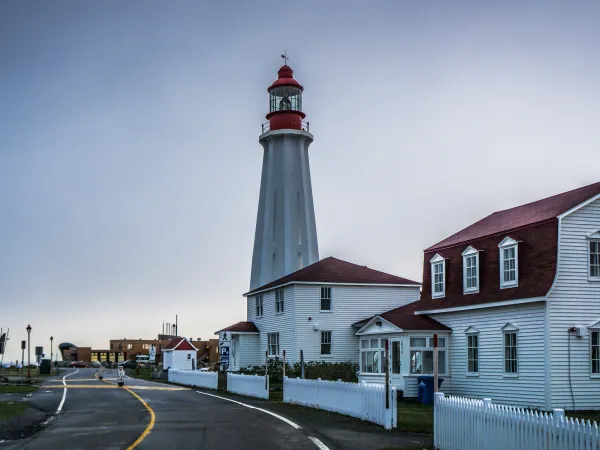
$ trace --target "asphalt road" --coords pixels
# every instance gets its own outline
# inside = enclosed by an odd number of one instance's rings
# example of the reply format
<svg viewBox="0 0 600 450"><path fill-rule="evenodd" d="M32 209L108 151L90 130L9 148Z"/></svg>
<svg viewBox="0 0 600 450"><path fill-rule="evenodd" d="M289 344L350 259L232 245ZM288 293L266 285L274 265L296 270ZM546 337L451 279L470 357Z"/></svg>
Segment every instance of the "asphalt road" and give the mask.
<svg viewBox="0 0 600 450"><path fill-rule="evenodd" d="M99 449L128 449L137 441L136 448L141 450L150 449L285 449L314 450L319 447L303 429L297 429L282 419L266 413L228 400L198 393L193 390L128 378L124 381L128 390L116 386L116 370L104 372L104 382L95 379L96 368L62 371L60 377L47 381L29 400L34 408L42 407L49 414L59 408L63 397L64 388L62 377L66 375L67 392L60 413L48 416L49 422L33 437L17 441L5 441L0 447L40 450ZM144 403L151 409L155 417L152 429L147 433L151 420L151 414Z"/></svg>

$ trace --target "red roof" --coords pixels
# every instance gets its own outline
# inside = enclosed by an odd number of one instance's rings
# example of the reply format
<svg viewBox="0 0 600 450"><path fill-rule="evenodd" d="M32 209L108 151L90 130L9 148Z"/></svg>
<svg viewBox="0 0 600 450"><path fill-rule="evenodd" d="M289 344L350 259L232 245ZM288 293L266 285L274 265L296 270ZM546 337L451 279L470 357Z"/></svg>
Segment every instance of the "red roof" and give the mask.
<svg viewBox="0 0 600 450"><path fill-rule="evenodd" d="M235 324L214 333L216 334L227 331L231 332L246 333L258 333L259 331L253 322L239 322Z"/></svg>
<svg viewBox="0 0 600 450"><path fill-rule="evenodd" d="M271 289L285 284L292 283L310 282L333 283L370 284L411 285L420 286L420 283L365 267L331 257L328 257L267 284L252 290L244 295L251 295L256 292Z"/></svg>
<svg viewBox="0 0 600 450"><path fill-rule="evenodd" d="M427 252L460 244L483 237L519 229L556 218L567 211L600 193L600 182L520 206L502 211L496 212L443 240L425 250Z"/></svg>
<svg viewBox="0 0 600 450"><path fill-rule="evenodd" d="M192 345L189 342L186 338L174 338L163 350L162 348L163 351L168 350L179 350L196 351L197 349Z"/></svg>
<svg viewBox="0 0 600 450"><path fill-rule="evenodd" d="M378 316L397 326L403 330L451 331L452 329L427 316L423 315L414 315L415 311L422 309L419 305L419 301L414 302L371 317L362 321L353 324L363 326L374 317Z"/></svg>
<svg viewBox="0 0 600 450"><path fill-rule="evenodd" d="M295 86L302 90L303 88L293 77L293 70L289 66L285 65L279 69L278 74L278 79L272 83L272 84L268 89L269 93L273 89L278 86Z"/></svg>

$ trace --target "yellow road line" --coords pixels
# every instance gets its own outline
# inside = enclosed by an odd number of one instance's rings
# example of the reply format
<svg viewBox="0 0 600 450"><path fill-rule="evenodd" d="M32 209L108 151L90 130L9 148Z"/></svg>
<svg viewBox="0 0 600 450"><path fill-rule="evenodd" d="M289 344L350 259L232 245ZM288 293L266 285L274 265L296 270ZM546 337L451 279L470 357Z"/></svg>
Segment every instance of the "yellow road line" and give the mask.
<svg viewBox="0 0 600 450"><path fill-rule="evenodd" d="M123 388L139 400L146 408L150 414L150 421L148 425L142 433L138 438L132 445L127 448L127 450L132 450L140 444L146 437L150 433L154 426L155 420L155 414L152 408L138 395L132 391L128 388ZM111 385L116 386L115 384L104 380L101 381ZM96 379L98 377L98 373L95 374Z"/></svg>
<svg viewBox="0 0 600 450"><path fill-rule="evenodd" d="M124 388L129 392L137 398L146 408L149 412L151 417L150 418L150 422L144 431L133 444L129 446L127 450L132 450L144 440L146 436L150 433L154 426L155 420L155 414L151 407L138 395L134 392L128 388Z"/></svg>

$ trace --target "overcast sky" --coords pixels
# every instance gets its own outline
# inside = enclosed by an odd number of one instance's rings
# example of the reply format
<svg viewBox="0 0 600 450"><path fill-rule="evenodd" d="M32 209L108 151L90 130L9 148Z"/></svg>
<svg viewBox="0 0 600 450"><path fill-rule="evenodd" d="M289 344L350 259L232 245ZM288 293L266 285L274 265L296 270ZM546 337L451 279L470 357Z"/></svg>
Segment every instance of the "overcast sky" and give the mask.
<svg viewBox="0 0 600 450"><path fill-rule="evenodd" d="M246 318L244 292L248 291L262 158L258 137L268 109L267 88L275 78L285 49L298 81L305 86L304 108L315 138L310 153L320 256L332 256L420 281L423 249L494 211L600 181L600 26L600 4L577 2L397 2L273 2L11 1L0 2L0 327L12 329L6 360L20 358L19 343L29 322L33 328L31 346L70 341L80 346L107 348L109 338L153 338L178 313L181 334L208 339L214 331Z"/></svg>

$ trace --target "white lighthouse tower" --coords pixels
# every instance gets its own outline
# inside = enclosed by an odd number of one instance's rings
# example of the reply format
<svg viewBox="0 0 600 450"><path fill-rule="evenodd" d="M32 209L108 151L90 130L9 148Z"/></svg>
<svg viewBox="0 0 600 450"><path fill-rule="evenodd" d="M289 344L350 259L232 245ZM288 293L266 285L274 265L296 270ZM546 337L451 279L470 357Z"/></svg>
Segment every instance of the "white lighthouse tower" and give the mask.
<svg viewBox="0 0 600 450"><path fill-rule="evenodd" d="M302 110L302 96L303 88L293 77L293 70L286 64L279 69L278 78L268 89L270 100L270 110L266 117L269 122L263 126L263 132L259 139L264 151L258 212L257 217L252 264L250 289L254 289L302 268L319 260L316 228L309 163L308 148L313 139L307 123L302 120L306 117Z"/></svg>

